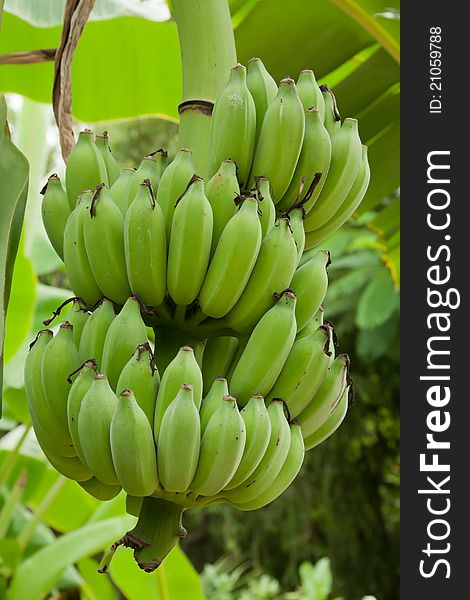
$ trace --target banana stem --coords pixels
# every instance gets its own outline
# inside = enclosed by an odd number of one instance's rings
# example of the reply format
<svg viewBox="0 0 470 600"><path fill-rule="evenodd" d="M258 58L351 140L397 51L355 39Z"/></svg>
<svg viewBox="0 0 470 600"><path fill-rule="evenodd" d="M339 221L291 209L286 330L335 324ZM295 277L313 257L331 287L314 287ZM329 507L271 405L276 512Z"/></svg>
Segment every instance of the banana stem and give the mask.
<svg viewBox="0 0 470 600"><path fill-rule="evenodd" d="M186 531L183 527L181 521L184 508L176 504L162 499L150 497L144 497L138 521L134 529L126 533L121 539L114 543L104 555L99 567L99 572L106 572L116 550L119 545L133 548L135 559L140 568L147 572L153 572L158 567L180 538L186 536Z"/></svg>
<svg viewBox="0 0 470 600"><path fill-rule="evenodd" d="M237 62L235 45L230 12L227 0L173 0L172 5L179 36L182 60L183 88L182 102L179 108L180 118L179 147L187 147L192 149L196 171L202 178L207 178L210 119L214 102L227 81L230 70Z"/></svg>
<svg viewBox="0 0 470 600"><path fill-rule="evenodd" d="M185 305L176 305L174 315L175 320L180 323L184 323L186 314L187 306Z"/></svg>

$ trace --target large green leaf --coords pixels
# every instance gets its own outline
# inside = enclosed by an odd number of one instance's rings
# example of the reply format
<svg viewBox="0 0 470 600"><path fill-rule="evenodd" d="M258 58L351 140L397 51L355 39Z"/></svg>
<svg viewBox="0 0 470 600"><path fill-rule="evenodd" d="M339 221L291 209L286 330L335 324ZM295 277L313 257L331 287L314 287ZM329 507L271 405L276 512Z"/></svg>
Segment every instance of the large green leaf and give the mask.
<svg viewBox="0 0 470 600"><path fill-rule="evenodd" d="M383 267L368 284L358 303L356 318L356 324L359 329L372 329L381 325L389 318L397 307L398 301L398 297L394 289L391 277L387 269Z"/></svg>
<svg viewBox="0 0 470 600"><path fill-rule="evenodd" d="M0 388L1 390L3 367L4 325L11 289L11 285L14 263L19 243L27 195L29 166L24 156L12 143L8 135L6 119L6 104L4 98L0 95L0 233L0 368ZM0 416L1 414L1 395L0 397Z"/></svg>
<svg viewBox="0 0 470 600"><path fill-rule="evenodd" d="M176 26L173 22L159 23L133 17L122 17L117 19L87 23L74 56L73 69L73 111L78 120L87 122L107 119L159 114L175 118L181 95L181 66ZM30 65L10 65L0 66L0 90L19 93L42 102L50 102L52 92L53 62ZM5 13L2 35L0 39L0 53L23 51L58 46L60 39L60 26L38 28L9 13Z"/></svg>
<svg viewBox="0 0 470 600"><path fill-rule="evenodd" d="M112 543L135 523L135 518L128 516L122 516L87 525L77 530L62 536L21 563L15 573L7 596L7 600L41 600L55 583L65 567L85 557L96 554Z"/></svg>

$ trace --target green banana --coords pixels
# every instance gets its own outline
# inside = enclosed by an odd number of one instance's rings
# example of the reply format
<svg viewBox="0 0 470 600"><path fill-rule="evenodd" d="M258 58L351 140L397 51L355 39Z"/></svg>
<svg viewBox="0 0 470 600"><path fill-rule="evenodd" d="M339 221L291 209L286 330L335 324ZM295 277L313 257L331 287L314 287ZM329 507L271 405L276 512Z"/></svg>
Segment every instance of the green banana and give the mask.
<svg viewBox="0 0 470 600"><path fill-rule="evenodd" d="M367 153L368 151L367 146L362 145L362 155L361 164L355 180L350 190L345 199L334 215L325 223L320 227L306 234L307 247L311 248L321 243L330 235L340 228L353 214L360 204L367 190L370 180L370 170Z"/></svg>
<svg viewBox="0 0 470 600"><path fill-rule="evenodd" d="M240 63L231 69L228 82L217 98L213 110L211 120L211 131L209 149L209 176L214 175L223 160L231 159L236 163L238 179L241 186L247 182L253 157L256 129L256 112L255 103L247 85L246 68Z"/></svg>
<svg viewBox="0 0 470 600"><path fill-rule="evenodd" d="M157 182L156 191L160 183L161 178L168 164L168 152L161 148L155 152L154 155L156 163L156 176Z"/></svg>
<svg viewBox="0 0 470 600"><path fill-rule="evenodd" d="M86 250L83 227L86 215L90 207L93 196L93 191L86 191L79 199L76 207L71 213L67 221L64 232L64 263L67 276L71 287L76 295L83 300L88 307L92 306L100 299L102 295L94 277L90 264Z"/></svg>
<svg viewBox="0 0 470 600"><path fill-rule="evenodd" d="M286 490L294 480L302 466L305 454L305 448L300 426L296 423L290 424L291 434L291 439L287 456L282 467L273 483L263 492L252 501L240 504L235 504L236 508L246 511L258 509L272 502Z"/></svg>
<svg viewBox="0 0 470 600"><path fill-rule="evenodd" d="M305 112L305 133L301 153L291 182L284 196L277 206L278 210L288 211L293 207L301 205L308 213L317 201L328 175L331 158L331 144L330 137L317 110L312 108Z"/></svg>
<svg viewBox="0 0 470 600"><path fill-rule="evenodd" d="M131 196L131 186L134 182L136 173L136 169L132 168L125 168L122 169L118 178L113 184L110 189L111 196L114 202L121 212L124 218L125 217L127 210L133 199Z"/></svg>
<svg viewBox="0 0 470 600"><path fill-rule="evenodd" d="M304 109L297 93L294 81L288 77L280 81L278 93L269 105L264 118L258 142L255 152L250 177L250 185L253 185L255 176L264 176L268 178L271 184L274 204L278 203L284 195L292 179L301 151L305 127Z"/></svg>
<svg viewBox="0 0 470 600"><path fill-rule="evenodd" d="M159 166L154 152L144 157L141 163L135 173L135 175L130 185L129 206L131 205L135 198L140 184L145 180L149 180L153 194L156 195L160 179L159 180L158 172Z"/></svg>
<svg viewBox="0 0 470 600"><path fill-rule="evenodd" d="M78 416L78 431L80 443L86 463L95 477L107 485L118 485L119 481L115 470L111 451L110 432L111 421L119 400L109 385L108 378L103 374L98 374L94 378L87 392L83 398ZM128 445L127 452L133 454L135 449Z"/></svg>
<svg viewBox="0 0 470 600"><path fill-rule="evenodd" d="M41 447L48 446L53 453L69 457L77 455L67 428L65 430L62 423L51 410L46 400L42 380L41 364L45 350L53 338L53 332L46 329L40 331L35 339L31 344L25 363L24 374L25 389L28 408L31 416L36 436L42 442Z"/></svg>
<svg viewBox="0 0 470 600"><path fill-rule="evenodd" d="M180 198L185 192L194 173L194 167L192 153L191 149L183 148L177 151L174 159L163 172L159 184L156 197L157 202L161 208L165 217L167 245L169 243L173 217L175 206Z"/></svg>
<svg viewBox="0 0 470 600"><path fill-rule="evenodd" d="M349 357L345 354L340 354L333 362L328 372L316 393L310 402L302 411L298 416L297 419L301 426L304 439L312 435L317 429L321 427L333 411L340 401L346 388L350 383L348 372L349 366Z"/></svg>
<svg viewBox="0 0 470 600"><path fill-rule="evenodd" d="M83 228L84 232L85 245L90 265L95 279L103 295L115 302L122 305L131 294L126 271L126 261L124 249L124 219L113 201L108 189L103 186L98 186L92 200L89 213L84 220Z"/></svg>
<svg viewBox="0 0 470 600"><path fill-rule="evenodd" d="M324 310L321 305L318 310L315 314L307 323L302 330L297 333L296 337L296 341L305 337L313 333L317 330L319 326L323 325L324 321Z"/></svg>
<svg viewBox="0 0 470 600"><path fill-rule="evenodd" d="M271 432L267 448L259 464L250 476L241 484L236 488L223 492L223 496L233 503L243 503L250 502L266 491L273 483L276 479L285 461L288 454L291 441L291 433L289 424L284 414L284 403L280 400L274 400L268 407L268 413L271 424Z"/></svg>
<svg viewBox="0 0 470 600"><path fill-rule="evenodd" d="M201 440L199 456L196 472L190 487L195 495L211 496L220 492L232 478L242 458L246 435L244 422L238 410L236 399L230 395L224 396L222 402L209 420Z"/></svg>
<svg viewBox="0 0 470 600"><path fill-rule="evenodd" d="M204 383L204 394L208 393L214 381L218 377L226 377L238 347L239 343L236 337L226 336L221 336L208 339L204 351L202 365L202 371ZM227 395L228 391L223 394Z"/></svg>
<svg viewBox="0 0 470 600"><path fill-rule="evenodd" d="M350 404L351 386L347 386L342 396L340 401L322 425L309 436L305 440L305 451L309 450L317 446L333 434L339 427L346 416Z"/></svg>
<svg viewBox="0 0 470 600"><path fill-rule="evenodd" d="M60 325L59 330L44 350L41 365L42 383L47 404L50 410L64 431L68 432L67 409L67 399L70 387L68 380L68 376L77 369L79 365L78 352L73 337L72 327L69 322L65 322Z"/></svg>
<svg viewBox="0 0 470 600"><path fill-rule="evenodd" d="M250 477L261 461L267 449L271 434L271 423L262 394L254 394L240 413L245 424L246 432L246 441L242 459L233 477L224 489L229 490L237 487Z"/></svg>
<svg viewBox="0 0 470 600"><path fill-rule="evenodd" d="M135 396L136 401L145 414L151 426L153 427L155 407L158 388L160 379L158 371L155 366L153 353L148 342L138 346L136 351L124 367L121 373L115 390L119 393L126 389L131 389Z"/></svg>
<svg viewBox="0 0 470 600"><path fill-rule="evenodd" d="M167 252L165 226L165 219L160 206L156 203L150 182L147 178L140 186L136 196L126 214L124 225L124 244L127 273L132 293L140 298L143 303L150 306L157 306L163 302L166 291L166 256Z"/></svg>
<svg viewBox="0 0 470 600"><path fill-rule="evenodd" d="M259 58L253 57L248 62L246 82L254 101L256 112L256 128L255 143L258 141L263 121L268 107L275 97L277 93L278 89L277 83L267 70L262 62Z"/></svg>
<svg viewBox="0 0 470 600"><path fill-rule="evenodd" d="M322 122L324 121L325 115L325 101L321 90L317 83L314 73L312 70L307 69L300 72L296 85L299 96L305 110L314 107L318 112Z"/></svg>
<svg viewBox="0 0 470 600"><path fill-rule="evenodd" d="M103 349L101 370L107 375L111 387L115 390L122 370L133 354L138 346L147 342L147 331L140 313L140 305L138 301L135 297L131 297L126 302L120 312L111 323L107 331Z"/></svg>
<svg viewBox="0 0 470 600"><path fill-rule="evenodd" d="M158 391L154 419L154 436L158 447L158 440L161 423L165 412L172 401L176 396L181 387L185 383L193 385L193 397L195 405L198 411L201 405L203 384L202 375L199 366L195 358L193 349L188 346L182 346L175 358L169 364L163 373Z"/></svg>
<svg viewBox="0 0 470 600"><path fill-rule="evenodd" d="M329 172L320 194L314 206L307 216L304 223L306 232L318 228L325 224L336 212L340 207L351 189L360 167L362 152L362 146L358 131L358 123L356 119L346 118L342 126L331 135L331 143L332 151Z"/></svg>
<svg viewBox="0 0 470 600"><path fill-rule="evenodd" d="M258 207L263 239L271 231L275 223L276 217L276 208L272 199L269 181L266 177L261 176L255 178L255 186L253 191L258 201Z"/></svg>
<svg viewBox="0 0 470 600"><path fill-rule="evenodd" d="M328 278L326 270L330 263L330 255L328 251L320 250L313 254L311 258L296 270L290 285L297 295L296 317L297 325L297 330L301 331L318 310L325 296L328 285Z"/></svg>
<svg viewBox="0 0 470 600"><path fill-rule="evenodd" d="M107 131L105 131L100 135L96 135L96 141L95 139L96 146L102 157L105 165L108 178L110 188L118 178L120 174L120 170L118 164L111 151L109 144L109 140Z"/></svg>
<svg viewBox="0 0 470 600"><path fill-rule="evenodd" d="M261 225L258 215L258 203L256 198L246 198L239 210L230 220L223 231L213 257L211 261L199 295L199 304L204 314L216 318L220 318L227 314L234 306L243 292L255 265L261 245L262 237Z"/></svg>
<svg viewBox="0 0 470 600"><path fill-rule="evenodd" d="M159 433L157 454L159 479L164 489L170 492L183 492L188 489L195 474L198 462L201 433L201 427L198 410L194 402L192 385L184 384L169 405L163 416Z"/></svg>
<svg viewBox="0 0 470 600"><path fill-rule="evenodd" d="M226 317L226 321L228 326L238 332L249 332L262 316L273 304L273 294L282 291L288 287L295 271L297 260L297 247L289 224L289 220L287 216L277 220L273 228L263 240L261 246L257 261L250 278L238 302Z"/></svg>
<svg viewBox="0 0 470 600"><path fill-rule="evenodd" d="M64 233L66 224L71 212L66 193L62 187L59 177L55 173L48 178L47 183L41 191L43 198L41 207L43 224L49 239L57 255L63 260Z"/></svg>
<svg viewBox="0 0 470 600"><path fill-rule="evenodd" d="M82 363L90 359L94 359L100 369L101 367L103 351L106 336L109 328L115 317L114 306L110 300L103 298L98 307L94 309L84 326L80 340L79 351L79 359Z"/></svg>
<svg viewBox="0 0 470 600"><path fill-rule="evenodd" d="M82 333L85 325L90 315L87 311L82 301L78 298L73 298L72 305L66 316L68 322L72 325L73 329L73 336L75 344L78 349L80 342Z"/></svg>
<svg viewBox="0 0 470 600"><path fill-rule="evenodd" d="M78 456L85 465L86 461L81 445L78 429L78 417L80 410L81 404L85 395L88 391L97 373L97 363L93 360L88 360L81 367L78 375L73 382L70 388L67 400L67 413L68 429ZM69 377L69 383L71 383L70 375Z"/></svg>
<svg viewBox="0 0 470 600"><path fill-rule="evenodd" d="M297 257L297 265L298 265L302 257L305 245L305 232L303 224L305 214L303 208L297 208L292 210L288 214L289 218L289 222L294 239L296 243Z"/></svg>
<svg viewBox="0 0 470 600"><path fill-rule="evenodd" d="M112 499L117 496L122 489L120 485L109 485L105 484L94 477L92 477L86 481L78 482L81 487L89 494L99 500L103 501L107 501Z"/></svg>
<svg viewBox="0 0 470 600"><path fill-rule="evenodd" d="M145 414L138 404L132 390L124 390L119 396L116 408L111 421L110 432L110 439L113 464L120 484L125 491L134 496L148 496L154 491L158 484L156 455L152 429Z"/></svg>
<svg viewBox="0 0 470 600"><path fill-rule="evenodd" d="M296 296L292 291L288 290L281 294L274 307L266 312L254 329L233 372L230 382L230 392L236 396L239 405L244 406L255 392L264 396L268 393L275 383L283 367L295 340L296 330L295 312Z"/></svg>
<svg viewBox="0 0 470 600"><path fill-rule="evenodd" d="M221 403L224 397L225 396L229 395L228 385L227 380L223 377L218 377L213 380L212 386L202 402L200 410L200 417L201 431L203 434L210 419Z"/></svg>
<svg viewBox="0 0 470 600"><path fill-rule="evenodd" d="M194 176L186 192L176 206L172 223L168 255L167 278L167 285L169 294L176 305L185 306L193 302L199 293L205 277L209 261L212 236L213 219L211 206L204 193L203 181L199 176Z"/></svg>
<svg viewBox="0 0 470 600"><path fill-rule="evenodd" d="M213 230L211 248L211 257L214 253L221 235L227 223L237 213L237 206L236 201L240 194L240 190L236 174L236 166L233 160L227 159L222 162L218 170L208 182L205 188L205 194L211 206L213 215Z"/></svg>
<svg viewBox="0 0 470 600"><path fill-rule="evenodd" d="M332 330L329 325L321 325L314 333L295 341L279 375L267 398L268 402L276 398L284 399L289 410L290 417L295 418L306 407L321 385L334 359L334 348Z"/></svg>
<svg viewBox="0 0 470 600"><path fill-rule="evenodd" d="M86 129L80 132L77 142L68 157L65 174L67 196L72 210L74 208L77 197L82 194L85 190L93 189L98 185L103 183L108 185L109 181L104 161L94 141L93 131Z"/></svg>
<svg viewBox="0 0 470 600"><path fill-rule="evenodd" d="M336 99L333 93L326 84L319 86L324 100L325 108L325 114L324 123L326 128L330 135L332 135L338 131L341 127L341 117L338 110L337 106Z"/></svg>
<svg viewBox="0 0 470 600"><path fill-rule="evenodd" d="M87 481L93 476L87 465L83 464L77 456L67 457L55 453L38 438L38 442L44 454L50 463L59 473L72 480L79 482Z"/></svg>

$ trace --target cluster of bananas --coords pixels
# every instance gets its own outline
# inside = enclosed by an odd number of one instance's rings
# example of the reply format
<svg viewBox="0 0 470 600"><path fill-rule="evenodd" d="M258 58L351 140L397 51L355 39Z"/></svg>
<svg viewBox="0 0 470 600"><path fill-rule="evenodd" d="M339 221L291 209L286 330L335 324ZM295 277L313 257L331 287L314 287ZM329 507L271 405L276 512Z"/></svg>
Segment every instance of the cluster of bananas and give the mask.
<svg viewBox="0 0 470 600"><path fill-rule="evenodd" d="M296 296L288 289L260 320L245 343L238 345L236 338L215 338L207 342L207 348L198 357L190 346L182 346L160 376L138 299L130 297L116 317L112 303L105 298L91 314L76 301L55 335L48 328L40 331L29 352L25 368L25 383L28 404L38 442L52 465L66 476L79 482L86 491L101 500L110 500L123 489L128 494L128 511L139 515L144 497L156 498L178 504L181 510L225 501L242 510L254 510L271 502L289 486L301 467L305 451L317 445L336 430L347 412L351 385L346 354L334 357L334 332L320 309L301 332L297 331L295 318ZM168 551L177 540L174 536L162 553ZM223 346L233 358L227 361Z"/></svg>
<svg viewBox="0 0 470 600"><path fill-rule="evenodd" d="M318 86L312 71L302 71L297 82L285 77L278 86L259 59L252 59L247 67L236 65L213 108L208 156L194 156L190 148L180 148L170 165L163 149L145 157L138 168L120 170L110 150L107 134L95 136L90 130L82 131L66 165L65 190L56 174L50 177L43 192L42 219L53 247L64 262L69 282L77 298L55 336L47 329L40 332L28 355L25 370L27 398L37 438L51 464L100 500L110 499L124 489L129 513L140 516L136 527L118 542L134 547L136 559L143 570L154 570L182 534L181 511L224 501L242 510L253 510L273 501L292 482L301 466L305 452L331 435L345 418L351 392L348 355L335 356L335 336L320 307L327 290L329 254L317 245L350 216L364 197L370 177L366 147L361 145L356 120L339 118L334 97L327 86Z"/></svg>

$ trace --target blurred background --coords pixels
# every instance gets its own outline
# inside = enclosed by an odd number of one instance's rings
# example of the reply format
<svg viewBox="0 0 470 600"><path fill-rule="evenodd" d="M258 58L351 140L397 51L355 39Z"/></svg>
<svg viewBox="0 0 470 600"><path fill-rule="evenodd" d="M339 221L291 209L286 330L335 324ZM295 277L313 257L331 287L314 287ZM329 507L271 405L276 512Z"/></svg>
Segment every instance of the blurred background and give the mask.
<svg viewBox="0 0 470 600"><path fill-rule="evenodd" d="M51 104L53 63L26 65L0 65L0 91L6 94L12 139L28 158L31 168L26 217L15 267L6 329L3 394L4 415L0 423L0 598L12 600L56 599L257 600L358 600L362 598L398 599L399 467L399 40L399 2L392 0L383 6L383 0L269 0L232 0L230 4L239 60L245 62L252 56L259 56L276 79L289 75L296 78L301 68L313 68L320 83L328 83L336 95L342 117L357 116L362 140L368 145L372 172L371 186L356 216L322 245L332 253L329 291L324 305L326 318L334 323L339 339L339 351L350 353L356 399L339 431L308 454L299 477L281 497L264 509L246 513L222 506L186 513L185 524L190 534L153 575L140 573L127 549L119 550L108 577L96 574L98 553L130 526L122 495L106 503L96 501L49 466L36 443L30 427L23 384L23 366L29 343L55 308L71 295L62 265L45 236L40 215L40 191L50 173L64 171ZM107 129L113 153L122 166L137 166L144 155L164 147L172 158L177 148L177 107L181 92L181 70L177 34L168 6L160 0L98 0L79 44L73 63L73 108L77 132L86 126L98 133ZM58 46L64 1L5 0L0 40L0 54Z"/></svg>

